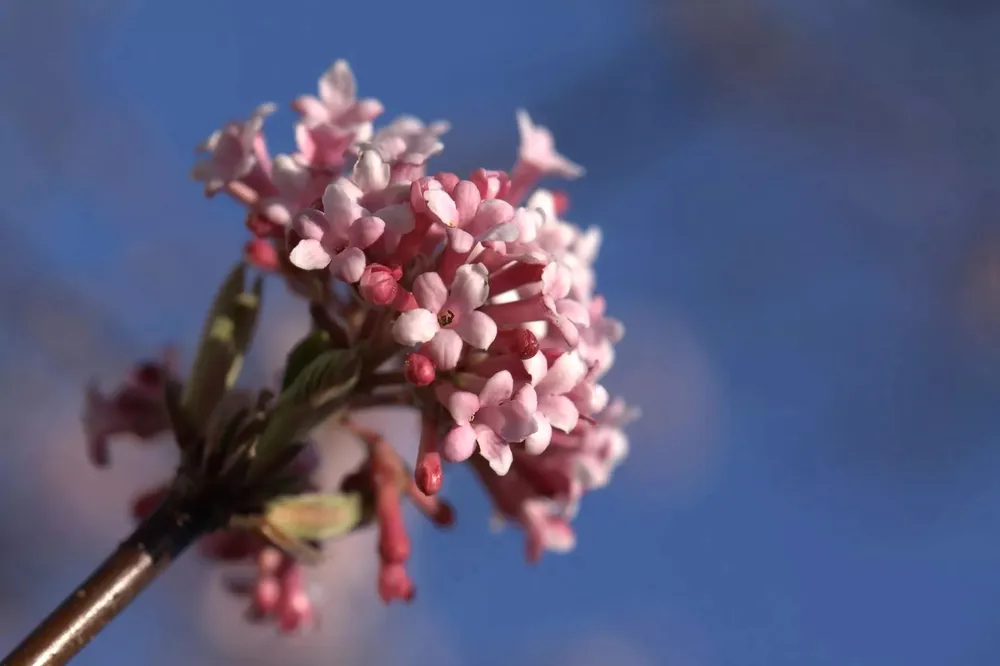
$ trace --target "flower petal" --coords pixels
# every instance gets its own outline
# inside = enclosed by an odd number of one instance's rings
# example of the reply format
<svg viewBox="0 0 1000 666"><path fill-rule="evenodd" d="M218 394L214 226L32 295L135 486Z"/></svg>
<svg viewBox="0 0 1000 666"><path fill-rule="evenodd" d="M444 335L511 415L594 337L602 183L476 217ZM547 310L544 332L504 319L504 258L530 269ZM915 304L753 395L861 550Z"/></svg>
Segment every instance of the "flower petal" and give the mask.
<svg viewBox="0 0 1000 666"><path fill-rule="evenodd" d="M455 391L448 396L445 405L456 424L470 423L480 408L481 404L479 397L475 394L465 391Z"/></svg>
<svg viewBox="0 0 1000 666"><path fill-rule="evenodd" d="M506 475L510 468L513 461L513 455L510 448L493 430L486 426L473 426L476 433L476 440L479 445L479 453L489 462L490 466L497 475L502 476Z"/></svg>
<svg viewBox="0 0 1000 666"><path fill-rule="evenodd" d="M567 433L577 426L579 413L576 407L568 397L560 395L549 395L539 398L539 410L549 421L552 427Z"/></svg>
<svg viewBox="0 0 1000 666"><path fill-rule="evenodd" d="M504 200L494 199L481 202L476 210L470 226L477 233L481 234L503 223L511 221L515 215L515 211L512 205Z"/></svg>
<svg viewBox="0 0 1000 666"><path fill-rule="evenodd" d="M504 222L493 227L476 237L476 240L480 242L512 242L517 241L521 233L519 229L515 224L508 222Z"/></svg>
<svg viewBox="0 0 1000 666"><path fill-rule="evenodd" d="M523 243L531 243L537 238L538 230L542 224L544 217L538 209L520 208L515 213L512 222L518 229L519 235L517 240Z"/></svg>
<svg viewBox="0 0 1000 666"><path fill-rule="evenodd" d="M519 405L524 410L528 413L533 414L538 410L538 398L533 386L529 384L524 384L515 392L512 398L512 403Z"/></svg>
<svg viewBox="0 0 1000 666"><path fill-rule="evenodd" d="M323 238L326 232L329 228L329 224L322 212L311 208L307 208L296 215L292 223L292 227L299 236L303 239L319 240Z"/></svg>
<svg viewBox="0 0 1000 666"><path fill-rule="evenodd" d="M433 338L440 328L435 314L425 309L418 308L401 313L393 325L393 337L400 344L407 347L413 346L427 342Z"/></svg>
<svg viewBox="0 0 1000 666"><path fill-rule="evenodd" d="M532 385L536 387L548 371L548 366L547 361L543 353L539 351L532 357L523 361L522 364L529 376Z"/></svg>
<svg viewBox="0 0 1000 666"><path fill-rule="evenodd" d="M319 81L318 87L321 100L335 112L341 112L354 103L356 96L356 82L352 71L346 60L338 59L322 76Z"/></svg>
<svg viewBox="0 0 1000 666"><path fill-rule="evenodd" d="M578 384L586 374L587 368L579 355L573 352L563 354L554 362L540 382L536 383L536 390L540 396L547 395L561 395L568 392Z"/></svg>
<svg viewBox="0 0 1000 666"><path fill-rule="evenodd" d="M454 330L446 329L441 329L435 335L425 346L423 350L431 360L436 368L443 371L454 369L457 365L464 347L462 339Z"/></svg>
<svg viewBox="0 0 1000 666"><path fill-rule="evenodd" d="M481 196L478 189L475 184L470 181L464 180L459 182L452 194L458 213L459 219L463 222L469 221L474 217L481 202Z"/></svg>
<svg viewBox="0 0 1000 666"><path fill-rule="evenodd" d="M493 319L481 311L473 311L463 315L452 327L464 341L476 349L485 350L489 348L495 340L497 335L497 326Z"/></svg>
<svg viewBox="0 0 1000 666"><path fill-rule="evenodd" d="M415 225L415 221L412 209L408 204L394 204L381 208L376 212L376 216L384 220L387 227L401 236L412 231Z"/></svg>
<svg viewBox="0 0 1000 666"><path fill-rule="evenodd" d="M563 299L568 295L572 287L572 273L565 265L556 262L552 262L543 269L542 275L543 293L555 299Z"/></svg>
<svg viewBox="0 0 1000 666"><path fill-rule="evenodd" d="M453 199L444 191L440 189L428 189L423 194L423 198L431 214L438 218L439 221L449 227L456 227L459 221L457 208Z"/></svg>
<svg viewBox="0 0 1000 666"><path fill-rule="evenodd" d="M350 228L348 236L349 243L354 246L363 250L368 248L378 240L382 235L385 229L385 223L382 219L372 216L363 216L354 221Z"/></svg>
<svg viewBox="0 0 1000 666"><path fill-rule="evenodd" d="M578 301L571 299L564 298L556 302L556 309L559 315L564 317L574 324L585 328L590 326L591 321L589 312L585 306Z"/></svg>
<svg viewBox="0 0 1000 666"><path fill-rule="evenodd" d="M292 264L297 267L304 270L316 270L326 268L331 262L331 257L323 247L320 241L312 239L306 239L299 242L292 250L289 255L289 259Z"/></svg>
<svg viewBox="0 0 1000 666"><path fill-rule="evenodd" d="M463 254L471 252L474 246L477 241L471 234L462 229L454 228L447 228L448 248L457 253Z"/></svg>
<svg viewBox="0 0 1000 666"><path fill-rule="evenodd" d="M501 406L503 418L503 424L499 431L502 438L511 443L523 441L539 429L539 419L536 412L527 410L522 403L509 402Z"/></svg>
<svg viewBox="0 0 1000 666"><path fill-rule="evenodd" d="M325 104L319 98L309 95L304 95L295 99L292 103L292 108L299 113L308 124L317 124L324 123L329 121L329 112Z"/></svg>
<svg viewBox="0 0 1000 666"><path fill-rule="evenodd" d="M511 373L506 370L498 372L488 379L485 385L479 394L480 405L489 406L497 405L510 399L513 392L513 379Z"/></svg>
<svg viewBox="0 0 1000 666"><path fill-rule="evenodd" d="M575 535L570 525L565 518L548 506L549 502L537 500L526 500L523 507L523 512L529 535L529 541L537 540L537 544L532 544L532 547L558 553L564 553L572 551L575 547Z"/></svg>
<svg viewBox="0 0 1000 666"><path fill-rule="evenodd" d="M486 301L489 295L488 276L488 270L480 263L463 265L458 268L454 279L451 285L449 304L459 312L469 312L482 306Z"/></svg>
<svg viewBox="0 0 1000 666"><path fill-rule="evenodd" d="M552 431L551 423L542 415L538 414L535 419L537 428L535 432L526 437L524 441L525 450L532 455L537 455L543 452L549 445L551 441Z"/></svg>
<svg viewBox="0 0 1000 666"><path fill-rule="evenodd" d="M345 178L340 178L326 188L322 197L325 216L329 223L332 230L340 236L346 238L349 229L353 221L365 214L357 201L361 194L355 185Z"/></svg>
<svg viewBox="0 0 1000 666"><path fill-rule="evenodd" d="M311 171L300 162L289 155L279 154L274 157L272 165L272 179L279 192L286 197L293 198L306 190L311 180Z"/></svg>
<svg viewBox="0 0 1000 666"><path fill-rule="evenodd" d="M366 256L362 250L356 247L349 247L334 257L334 263L337 264L339 274L342 279L349 284L357 283L361 278L364 272L367 262Z"/></svg>
<svg viewBox="0 0 1000 666"><path fill-rule="evenodd" d="M468 459L475 452L476 446L476 434L473 428L467 423L463 423L452 428L444 438L442 442L441 453L444 458L451 462L462 462Z"/></svg>
<svg viewBox="0 0 1000 666"><path fill-rule="evenodd" d="M421 307L435 314L439 313L443 307L448 297L448 291L438 273L434 272L427 272L418 276L414 281L413 292L415 298Z"/></svg>
<svg viewBox="0 0 1000 666"><path fill-rule="evenodd" d="M390 174L390 167L382 158L376 150L365 150L359 156L352 171L351 180L364 192L370 192L383 189L389 184Z"/></svg>

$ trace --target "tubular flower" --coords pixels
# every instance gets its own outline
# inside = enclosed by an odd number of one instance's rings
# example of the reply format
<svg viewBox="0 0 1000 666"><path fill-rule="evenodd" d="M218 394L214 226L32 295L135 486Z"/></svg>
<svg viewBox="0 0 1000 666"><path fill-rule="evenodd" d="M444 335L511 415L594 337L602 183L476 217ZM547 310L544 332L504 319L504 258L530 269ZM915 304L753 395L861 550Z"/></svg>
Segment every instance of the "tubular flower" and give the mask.
<svg viewBox="0 0 1000 666"><path fill-rule="evenodd" d="M437 496L451 463L473 466L501 517L525 529L528 559L537 560L545 550L567 551L577 542L571 525L584 494L605 485L628 451L623 427L638 413L599 384L614 362L614 347L625 333L622 324L608 315L605 299L596 292L594 265L602 237L596 226L585 230L561 219L569 197L535 187L545 177L578 178L584 169L556 151L552 134L520 110L516 115L521 141L517 162L510 172L481 168L466 176L428 172L427 161L442 151L448 124L402 116L380 128L373 127L384 108L376 99L358 98L355 77L346 62L337 60L319 80L319 93L295 99L297 152L270 157L262 124L275 107L264 104L245 123L228 123L205 142L206 155L192 173L211 195L222 190L244 205L252 237L245 247L246 261L282 281L309 305L314 331L290 352L285 377L310 345L356 351L361 363L357 378L336 417L356 433L369 452L364 463L337 487L356 515L351 530L373 525L379 532L377 592L384 601L413 599L416 588L406 569L410 546L400 506L405 498L441 527L453 522L452 508ZM255 580L233 589L248 596L251 618L273 620L285 631L294 631L310 623L315 614L303 584L305 555L274 536L285 523L275 520L227 528L203 538L202 551L216 558L255 562ZM111 399L88 388L87 433L94 462L107 464L107 437L124 432L147 438L171 426L160 396L171 365L143 365ZM412 470L378 434L354 426L351 413L380 404L418 409L422 421L420 451ZM311 463L296 464L302 494L314 491ZM279 504L276 515L287 522L287 505ZM155 492L136 504L147 511ZM311 549L313 532L301 533Z"/></svg>

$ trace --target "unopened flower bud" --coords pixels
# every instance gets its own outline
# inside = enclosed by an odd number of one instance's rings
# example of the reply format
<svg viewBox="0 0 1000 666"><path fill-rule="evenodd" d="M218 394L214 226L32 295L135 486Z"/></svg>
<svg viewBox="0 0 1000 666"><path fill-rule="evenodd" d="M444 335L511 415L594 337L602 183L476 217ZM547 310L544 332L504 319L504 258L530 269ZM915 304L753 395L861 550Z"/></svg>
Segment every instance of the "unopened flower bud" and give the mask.
<svg viewBox="0 0 1000 666"><path fill-rule="evenodd" d="M532 358L538 353L539 347L539 343L537 338L534 333L527 329L521 328L500 330L493 347L513 354L524 360Z"/></svg>
<svg viewBox="0 0 1000 666"><path fill-rule="evenodd" d="M404 375L407 381L415 386L422 387L430 384L436 379L436 370L434 364L427 356L417 353L411 353L407 357L404 363Z"/></svg>
<svg viewBox="0 0 1000 666"><path fill-rule="evenodd" d="M258 238L281 238L285 233L284 227L265 217L256 213L252 213L247 216L245 223L246 228Z"/></svg>
<svg viewBox="0 0 1000 666"><path fill-rule="evenodd" d="M387 305L395 299L399 286L397 280L393 277L392 272L388 267L377 264L369 264L365 268L359 283L359 289L362 296L365 300L375 305Z"/></svg>
<svg viewBox="0 0 1000 666"><path fill-rule="evenodd" d="M561 218L569 209L570 200L568 194L563 191L552 191L553 203L556 214Z"/></svg>
<svg viewBox="0 0 1000 666"><path fill-rule="evenodd" d="M301 590L296 590L289 597L283 607L278 620L279 630L285 634L293 634L299 632L302 628L312 617L313 612L312 603L307 594Z"/></svg>
<svg viewBox="0 0 1000 666"><path fill-rule="evenodd" d="M432 452L424 452L418 458L415 473L415 481L420 491L426 495L433 495L440 491L443 479L443 474L440 455L436 451Z"/></svg>
<svg viewBox="0 0 1000 666"><path fill-rule="evenodd" d="M448 502L442 501L438 505L436 510L431 517L435 524L441 527L450 527L454 525L455 521L455 512L452 506Z"/></svg>
<svg viewBox="0 0 1000 666"><path fill-rule="evenodd" d="M275 548L266 547L260 551L257 560L258 571L263 575L267 574L272 575L277 574L282 566L284 558L282 553Z"/></svg>
<svg viewBox="0 0 1000 666"><path fill-rule="evenodd" d="M441 184L444 191L451 195L461 180L456 174L447 172L439 172L432 177Z"/></svg>
<svg viewBox="0 0 1000 666"><path fill-rule="evenodd" d="M402 516L399 491L393 479L379 483L380 487L376 491L375 506L379 529L379 553L383 562L390 563L401 563L406 561L410 554L410 544Z"/></svg>
<svg viewBox="0 0 1000 666"><path fill-rule="evenodd" d="M244 254L247 262L256 267L262 270L271 271L277 270L279 266L279 259L278 254L274 247L269 241L258 238L247 242L244 249Z"/></svg>
<svg viewBox="0 0 1000 666"><path fill-rule="evenodd" d="M403 565L398 563L390 563L381 565L379 573L378 586L379 595L385 604L391 603L395 598L409 603L415 596L415 588Z"/></svg>
<svg viewBox="0 0 1000 666"><path fill-rule="evenodd" d="M251 609L251 613L258 617L265 617L273 613L279 601L281 594L280 585L278 579L272 576L259 579L254 589Z"/></svg>

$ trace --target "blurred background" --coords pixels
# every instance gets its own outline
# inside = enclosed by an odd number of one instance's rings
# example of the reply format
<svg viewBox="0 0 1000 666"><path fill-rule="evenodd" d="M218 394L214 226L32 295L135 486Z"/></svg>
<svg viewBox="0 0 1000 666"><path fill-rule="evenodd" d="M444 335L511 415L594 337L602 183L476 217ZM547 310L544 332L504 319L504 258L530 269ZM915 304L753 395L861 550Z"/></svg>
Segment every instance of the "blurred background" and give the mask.
<svg viewBox="0 0 1000 666"><path fill-rule="evenodd" d="M469 474L454 470L445 488L459 508L459 526L446 535L415 521L417 603L381 609L374 590L374 542L366 534L342 543L316 578L324 590L319 631L295 641L243 624L217 570L190 554L78 657L80 666L279 664L442 666L994 666L1000 658L1000 291L1000 5L982 0L509 0L502 6L461 2L142 2L138 0L7 0L0 8L0 384L0 651L5 652L97 563L129 528L128 500L170 472L170 448L117 446L113 468L98 473L86 464L79 420L83 383L93 375L112 385L128 365L168 341L193 342L211 289L239 252L245 233L238 208L222 200L206 202L188 176L194 145L229 118L244 118L256 104L313 92L317 76L338 56L352 61L362 95L381 98L388 111L453 122L435 169L508 168L517 148L513 110L521 105L554 131L561 152L589 168L587 178L569 185L572 221L605 228L598 284L629 329L608 384L646 409L631 433L632 455L610 487L585 499L577 551L527 567L517 532L489 533L489 506ZM304 320L278 287L267 294L266 325L250 375L269 377ZM274 151L290 150L292 113L285 110L267 124ZM390 427L412 447L412 423L397 417Z"/></svg>

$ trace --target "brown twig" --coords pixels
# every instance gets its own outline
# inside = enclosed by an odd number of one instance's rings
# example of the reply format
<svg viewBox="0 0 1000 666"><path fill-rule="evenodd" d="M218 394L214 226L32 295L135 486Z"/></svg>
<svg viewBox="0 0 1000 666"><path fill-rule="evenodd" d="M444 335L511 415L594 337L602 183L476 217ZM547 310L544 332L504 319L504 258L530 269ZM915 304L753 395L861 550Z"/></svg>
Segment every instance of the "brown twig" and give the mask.
<svg viewBox="0 0 1000 666"><path fill-rule="evenodd" d="M79 652L182 552L212 526L213 516L193 499L183 500L169 499L141 523L97 569L21 642L2 662L3 666L57 666L65 664Z"/></svg>

